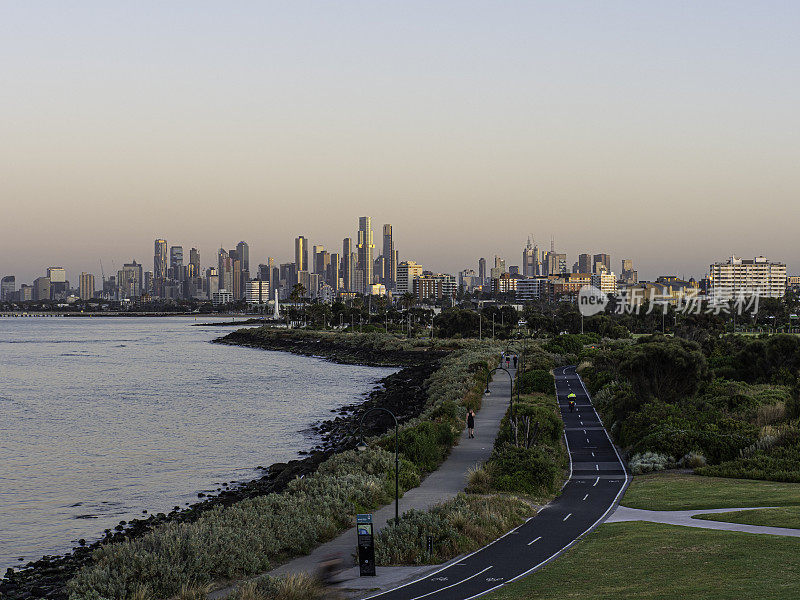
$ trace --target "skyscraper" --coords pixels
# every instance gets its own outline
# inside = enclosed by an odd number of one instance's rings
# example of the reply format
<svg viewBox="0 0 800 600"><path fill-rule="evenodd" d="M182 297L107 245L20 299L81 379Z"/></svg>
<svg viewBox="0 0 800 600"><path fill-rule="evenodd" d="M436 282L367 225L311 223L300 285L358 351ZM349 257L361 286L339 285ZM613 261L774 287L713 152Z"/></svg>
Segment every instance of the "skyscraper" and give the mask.
<svg viewBox="0 0 800 600"><path fill-rule="evenodd" d="M80 299L85 301L93 298L95 287L94 275L84 272L80 274L79 287L79 293Z"/></svg>
<svg viewBox="0 0 800 600"><path fill-rule="evenodd" d="M383 224L383 249L384 271L384 283L389 290L394 289L396 285L397 273L397 268L396 253L393 241L392 224Z"/></svg>
<svg viewBox="0 0 800 600"><path fill-rule="evenodd" d="M163 296L163 290L164 282L167 277L168 267L167 244L166 240L162 239L156 239L154 245L154 268L153 272L154 282L154 294L159 297Z"/></svg>
<svg viewBox="0 0 800 600"><path fill-rule="evenodd" d="M245 241L240 241L237 245L237 254L241 263L241 271L249 271L249 246Z"/></svg>
<svg viewBox="0 0 800 600"><path fill-rule="evenodd" d="M14 275L10 275L3 277L0 283L0 300L5 301L11 301L15 300L16 290L16 281Z"/></svg>
<svg viewBox="0 0 800 600"><path fill-rule="evenodd" d="M531 238L529 237L527 241L527 244L523 251L522 262L523 275L530 277L537 275L539 259L538 254L538 247L533 247Z"/></svg>
<svg viewBox="0 0 800 600"><path fill-rule="evenodd" d="M598 273L598 265L601 263L607 272L611 272L611 259L610 255L603 253L599 254L595 254L593 257L593 264L594 270L593 272Z"/></svg>
<svg viewBox="0 0 800 600"><path fill-rule="evenodd" d="M172 246L170 249L170 262L169 273L171 278L179 281L183 279L183 250L182 246Z"/></svg>
<svg viewBox="0 0 800 600"><path fill-rule="evenodd" d="M487 274L486 269L486 259L482 257L478 262L478 277L481 282L481 286L485 283Z"/></svg>
<svg viewBox="0 0 800 600"><path fill-rule="evenodd" d="M593 268L592 255L584 253L579 255L578 260L578 272L588 274L593 272Z"/></svg>
<svg viewBox="0 0 800 600"><path fill-rule="evenodd" d="M342 257L342 264L341 268L344 290L349 292L353 291L353 262L352 258L353 252L353 242L352 238L344 238L343 242Z"/></svg>
<svg viewBox="0 0 800 600"><path fill-rule="evenodd" d="M190 252L188 276L191 278L195 278L200 276L200 262L199 251L195 248L191 248Z"/></svg>
<svg viewBox="0 0 800 600"><path fill-rule="evenodd" d="M363 289L356 290L365 294L373 282L373 252L374 248L373 237L373 232L371 226L371 217L364 216L359 218L358 243L358 268L363 271Z"/></svg>
<svg viewBox="0 0 800 600"><path fill-rule="evenodd" d="M308 252L308 240L303 236L298 236L295 241L295 260L296 272L305 271L309 271Z"/></svg>
<svg viewBox="0 0 800 600"><path fill-rule="evenodd" d="M327 277L326 277L328 284L332 287L334 291L338 291L339 287L341 256L337 253L332 253L330 256L330 261L327 267Z"/></svg>
<svg viewBox="0 0 800 600"><path fill-rule="evenodd" d="M233 289L233 262L228 252L221 248L220 247L218 254L218 268L217 272L218 276L218 289L221 290L223 289L232 293Z"/></svg>

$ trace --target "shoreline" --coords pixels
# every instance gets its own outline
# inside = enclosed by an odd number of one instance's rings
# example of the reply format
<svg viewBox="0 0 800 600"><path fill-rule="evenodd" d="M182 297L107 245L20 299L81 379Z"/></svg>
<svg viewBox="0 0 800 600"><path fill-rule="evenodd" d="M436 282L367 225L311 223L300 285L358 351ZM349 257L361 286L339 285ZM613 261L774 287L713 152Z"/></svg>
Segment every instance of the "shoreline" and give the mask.
<svg viewBox="0 0 800 600"><path fill-rule="evenodd" d="M78 546L66 554L55 556L46 555L19 567L9 568L0 581L0 597L6 600L40 597L66 600L66 582L91 561L92 552L101 545L136 538L167 522L190 522L206 511L218 506L227 506L246 499L282 491L291 480L314 472L321 463L332 455L355 447L358 443L358 425L361 415L370 408L381 406L393 410L401 423L421 414L427 400L424 384L430 375L438 369L442 352L393 351L382 357L380 352L369 352L330 340L309 341L292 334L277 336L281 341L268 345L248 343L243 335L231 337L232 333L211 342L258 348L320 358L345 364L400 367L399 371L381 379L362 400L331 410L336 415L326 420L310 424L308 428L319 442L313 447L299 450L300 458L283 463L274 463L268 467L258 466L264 475L208 496L198 493L200 500L192 505L165 513L151 514L145 519L134 519L109 531L98 540ZM370 426L365 425L365 437L383 434L391 425L388 419L377 418Z"/></svg>

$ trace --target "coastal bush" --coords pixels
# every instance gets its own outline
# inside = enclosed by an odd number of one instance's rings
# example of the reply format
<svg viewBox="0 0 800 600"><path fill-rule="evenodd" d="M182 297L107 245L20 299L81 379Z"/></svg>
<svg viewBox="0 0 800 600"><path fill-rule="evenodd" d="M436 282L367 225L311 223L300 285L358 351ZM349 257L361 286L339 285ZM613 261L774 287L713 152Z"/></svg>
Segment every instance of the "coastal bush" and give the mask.
<svg viewBox="0 0 800 600"><path fill-rule="evenodd" d="M541 393L552 393L555 388L554 376L548 371L540 369L533 369L535 370L526 371L517 375L517 384L522 394L527 394L536 392Z"/></svg>
<svg viewBox="0 0 800 600"><path fill-rule="evenodd" d="M563 469L561 465L561 457L556 449L546 446L537 446L530 448L519 447L511 444L506 444L494 450L491 456L490 463L491 484L492 488L499 491L523 493L535 496L544 496L554 493L557 489L563 474Z"/></svg>
<svg viewBox="0 0 800 600"><path fill-rule="evenodd" d="M467 480L465 491L471 494L488 494L491 490L491 476L486 465L477 465L468 469L466 478Z"/></svg>
<svg viewBox="0 0 800 600"><path fill-rule="evenodd" d="M487 544L523 522L534 512L532 507L521 499L509 496L479 496L461 493L453 499L431 508L428 512L412 510L403 514L398 525L386 527L379 532L375 539L376 563L380 565L412 565L441 563L461 554L473 551ZM433 537L433 551L429 553L426 544L428 535Z"/></svg>
<svg viewBox="0 0 800 600"><path fill-rule="evenodd" d="M679 462L679 466L686 468L694 469L705 466L707 463L706 459L701 453L695 452L690 452L683 457Z"/></svg>
<svg viewBox="0 0 800 600"><path fill-rule="evenodd" d="M629 469L633 475L640 475L646 473L664 470L671 467L674 463L670 457L666 455L653 452L643 452L645 453L636 454L629 460Z"/></svg>
<svg viewBox="0 0 800 600"><path fill-rule="evenodd" d="M297 573L279 577L263 577L240 584L232 594L228 596L229 600L317 600L325 597L325 591L319 579L305 573Z"/></svg>

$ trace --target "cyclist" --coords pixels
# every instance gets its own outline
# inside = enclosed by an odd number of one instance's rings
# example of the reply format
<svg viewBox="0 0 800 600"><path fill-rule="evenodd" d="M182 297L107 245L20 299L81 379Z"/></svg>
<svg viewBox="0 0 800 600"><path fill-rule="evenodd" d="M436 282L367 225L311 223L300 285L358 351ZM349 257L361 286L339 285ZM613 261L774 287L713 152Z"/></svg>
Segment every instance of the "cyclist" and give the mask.
<svg viewBox="0 0 800 600"><path fill-rule="evenodd" d="M570 393L567 398L568 398L569 404L569 408L570 412L573 412L575 408L575 401L577 397L575 393Z"/></svg>

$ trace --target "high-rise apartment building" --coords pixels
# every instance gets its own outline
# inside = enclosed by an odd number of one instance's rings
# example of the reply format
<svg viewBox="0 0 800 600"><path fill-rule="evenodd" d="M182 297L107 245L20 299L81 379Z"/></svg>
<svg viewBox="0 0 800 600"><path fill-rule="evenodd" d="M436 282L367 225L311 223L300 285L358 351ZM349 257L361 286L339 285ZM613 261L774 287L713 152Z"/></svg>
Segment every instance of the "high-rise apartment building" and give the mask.
<svg viewBox="0 0 800 600"><path fill-rule="evenodd" d="M340 270L341 258L339 253L332 253L330 256L330 260L327 269L326 280L333 290L334 291L338 291L340 286L339 282L340 278Z"/></svg>
<svg viewBox="0 0 800 600"><path fill-rule="evenodd" d="M249 260L249 246L245 241L240 241L237 245L236 250L238 256L241 263L241 268L242 272L248 271L248 274L250 269Z"/></svg>
<svg viewBox="0 0 800 600"><path fill-rule="evenodd" d="M598 265L602 264L604 267L606 272L611 272L611 259L610 255L603 253L593 255L593 263L594 270L591 272L598 273Z"/></svg>
<svg viewBox="0 0 800 600"><path fill-rule="evenodd" d="M218 277L218 289L233 293L233 262L228 252L221 247L218 252L218 267L217 271Z"/></svg>
<svg viewBox="0 0 800 600"><path fill-rule="evenodd" d="M481 281L481 285L485 284L487 276L487 264L486 259L482 257L478 262L478 277Z"/></svg>
<svg viewBox="0 0 800 600"><path fill-rule="evenodd" d="M38 301L45 300L49 300L51 297L51 283L49 277L39 277L33 281L33 299Z"/></svg>
<svg viewBox="0 0 800 600"><path fill-rule="evenodd" d="M418 277L422 276L423 266L413 261L403 261L398 264L397 275L397 294L409 293L413 293L413 280Z"/></svg>
<svg viewBox="0 0 800 600"><path fill-rule="evenodd" d="M295 240L295 260L296 272L309 270L308 253L308 240L303 236L298 236Z"/></svg>
<svg viewBox="0 0 800 600"><path fill-rule="evenodd" d="M62 267L47 267L47 277L50 279L51 283L66 283L66 270Z"/></svg>
<svg viewBox="0 0 800 600"><path fill-rule="evenodd" d="M633 261L630 259L622 259L622 268L620 277L621 281L627 284L634 284L638 282L638 272L634 269L633 265Z"/></svg>
<svg viewBox="0 0 800 600"><path fill-rule="evenodd" d="M367 293L367 287L373 283L373 252L374 248L373 237L373 232L371 226L371 217L364 216L359 218L358 243L358 268L362 270L364 283L362 289L355 290L363 293Z"/></svg>
<svg viewBox="0 0 800 600"><path fill-rule="evenodd" d="M83 272L80 276L79 283L79 296L81 300L86 301L93 298L95 289L95 283L94 276L95 275Z"/></svg>
<svg viewBox="0 0 800 600"><path fill-rule="evenodd" d="M584 253L578 256L578 273L592 273L593 269L592 255Z"/></svg>
<svg viewBox="0 0 800 600"><path fill-rule="evenodd" d="M182 246L170 246L169 259L170 263L169 270L169 278L179 281L183 281L183 250Z"/></svg>
<svg viewBox="0 0 800 600"><path fill-rule="evenodd" d="M140 297L142 295L143 275L143 266L134 260L130 263L124 264L122 270L118 271L117 275L118 295L118 299L128 299Z"/></svg>
<svg viewBox="0 0 800 600"><path fill-rule="evenodd" d="M397 275L397 253L394 247L392 228L392 224L383 224L383 245L384 275L383 282L387 289L391 290L395 288Z"/></svg>
<svg viewBox="0 0 800 600"><path fill-rule="evenodd" d="M341 270L344 290L348 292L354 291L353 286L353 271L354 267L352 258L353 254L353 242L352 238L344 238L343 242L341 264Z"/></svg>
<svg viewBox="0 0 800 600"><path fill-rule="evenodd" d="M527 244L523 251L522 260L522 274L527 277L532 277L537 275L539 271L539 266L540 260L538 247L532 245L532 241L530 236L527 241Z"/></svg>
<svg viewBox="0 0 800 600"><path fill-rule="evenodd" d="M7 275L9 276L4 276L0 282L0 301L12 301L16 299L16 280L14 275Z"/></svg>
<svg viewBox="0 0 800 600"><path fill-rule="evenodd" d="M191 248L189 256L188 273L188 278L195 278L200 277L200 258L199 251L195 248Z"/></svg>
<svg viewBox="0 0 800 600"><path fill-rule="evenodd" d="M786 267L785 263L772 262L762 256L756 257L752 260L746 260L732 256L726 261L711 264L709 270L712 297L734 299L738 297L756 293L762 297L779 298L784 296L786 289Z"/></svg>
<svg viewBox="0 0 800 600"><path fill-rule="evenodd" d="M163 239L157 239L154 243L154 268L153 272L154 284L154 295L161 297L163 296L163 289L164 283L167 278L169 265L168 258L167 242Z"/></svg>

